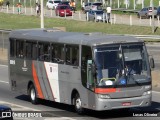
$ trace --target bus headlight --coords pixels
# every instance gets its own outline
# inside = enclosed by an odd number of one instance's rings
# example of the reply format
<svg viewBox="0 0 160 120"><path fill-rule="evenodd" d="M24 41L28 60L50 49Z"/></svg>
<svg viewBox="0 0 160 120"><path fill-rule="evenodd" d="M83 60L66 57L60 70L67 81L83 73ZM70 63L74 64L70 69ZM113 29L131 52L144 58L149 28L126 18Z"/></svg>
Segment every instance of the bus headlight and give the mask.
<svg viewBox="0 0 160 120"><path fill-rule="evenodd" d="M147 85L146 87L145 85L145 89L150 89L151 87L151 85Z"/></svg>
<svg viewBox="0 0 160 120"><path fill-rule="evenodd" d="M106 94L98 94L98 97L102 99L110 99L110 96Z"/></svg>
<svg viewBox="0 0 160 120"><path fill-rule="evenodd" d="M143 93L143 96L148 95L152 94L151 93L151 91L147 91Z"/></svg>

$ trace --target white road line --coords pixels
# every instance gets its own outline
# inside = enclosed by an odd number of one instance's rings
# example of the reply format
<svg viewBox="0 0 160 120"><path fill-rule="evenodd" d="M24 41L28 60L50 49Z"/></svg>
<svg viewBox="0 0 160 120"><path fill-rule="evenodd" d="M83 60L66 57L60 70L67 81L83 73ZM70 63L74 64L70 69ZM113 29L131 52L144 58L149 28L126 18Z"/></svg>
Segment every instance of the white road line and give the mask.
<svg viewBox="0 0 160 120"><path fill-rule="evenodd" d="M7 67L9 66L5 65L0 64L0 67Z"/></svg>
<svg viewBox="0 0 160 120"><path fill-rule="evenodd" d="M20 107L26 109L36 111L40 111L40 110L32 108L26 107L27 106L18 105L13 103L2 101L0 101L0 104L8 104Z"/></svg>
<svg viewBox="0 0 160 120"><path fill-rule="evenodd" d="M160 92L156 91L151 91L154 93L160 94Z"/></svg>
<svg viewBox="0 0 160 120"><path fill-rule="evenodd" d="M3 81L0 80L0 83L4 83L9 84L9 82Z"/></svg>
<svg viewBox="0 0 160 120"><path fill-rule="evenodd" d="M54 120L52 119L57 120L78 120L73 118L67 117L52 117L54 118L50 117L52 118L47 118L43 120Z"/></svg>

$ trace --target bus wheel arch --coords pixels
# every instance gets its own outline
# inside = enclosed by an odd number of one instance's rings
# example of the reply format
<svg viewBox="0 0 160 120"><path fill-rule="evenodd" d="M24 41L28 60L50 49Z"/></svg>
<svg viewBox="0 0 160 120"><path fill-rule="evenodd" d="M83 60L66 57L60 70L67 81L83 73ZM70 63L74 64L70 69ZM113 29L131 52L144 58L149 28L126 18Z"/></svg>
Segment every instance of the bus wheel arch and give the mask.
<svg viewBox="0 0 160 120"><path fill-rule="evenodd" d="M83 110L82 103L79 92L75 89L72 91L71 99L72 103L73 106L74 104L75 109L78 114L83 114L84 108Z"/></svg>
<svg viewBox="0 0 160 120"><path fill-rule="evenodd" d="M38 102L37 93L34 85L33 82L30 81L28 84L28 94L30 98L30 100L32 104L37 104Z"/></svg>

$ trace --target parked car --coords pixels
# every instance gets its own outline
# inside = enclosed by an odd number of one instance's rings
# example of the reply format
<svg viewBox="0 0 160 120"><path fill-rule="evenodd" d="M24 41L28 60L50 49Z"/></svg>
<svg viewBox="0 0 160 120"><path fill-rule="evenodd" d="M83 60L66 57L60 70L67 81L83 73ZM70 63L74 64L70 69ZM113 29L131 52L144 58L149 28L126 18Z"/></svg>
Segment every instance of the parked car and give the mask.
<svg viewBox="0 0 160 120"><path fill-rule="evenodd" d="M69 5L72 11L74 11L74 8L70 6L70 2L68 1L62 1L58 4L61 5Z"/></svg>
<svg viewBox="0 0 160 120"><path fill-rule="evenodd" d="M102 3L100 2L90 2L86 4L84 8L84 11L85 13L90 11L91 10L102 10Z"/></svg>
<svg viewBox="0 0 160 120"><path fill-rule="evenodd" d="M66 16L64 15L68 16L72 16L72 12L71 9L69 5L58 5L56 9L55 8L55 13L57 17L58 15L62 17Z"/></svg>
<svg viewBox="0 0 160 120"><path fill-rule="evenodd" d="M3 120L3 119L6 120L13 120L12 113L12 109L10 107L2 105L0 105L0 119Z"/></svg>
<svg viewBox="0 0 160 120"><path fill-rule="evenodd" d="M47 9L55 9L61 1L59 0L48 0L46 4Z"/></svg>
<svg viewBox="0 0 160 120"><path fill-rule="evenodd" d="M145 8L144 8L137 13L137 17L140 18L140 17L143 18L148 18L152 17L152 13L154 16L155 18L157 15L157 9L158 8L154 7L154 11L152 12L152 7L147 7Z"/></svg>
<svg viewBox="0 0 160 120"><path fill-rule="evenodd" d="M158 7L157 8L157 18L158 20L158 16L160 20L160 6Z"/></svg>
<svg viewBox="0 0 160 120"><path fill-rule="evenodd" d="M103 22L104 19L106 23L107 22L106 17L106 15L103 10L90 10L88 13L88 21L95 21L96 18L96 22ZM87 14L86 17L87 19Z"/></svg>

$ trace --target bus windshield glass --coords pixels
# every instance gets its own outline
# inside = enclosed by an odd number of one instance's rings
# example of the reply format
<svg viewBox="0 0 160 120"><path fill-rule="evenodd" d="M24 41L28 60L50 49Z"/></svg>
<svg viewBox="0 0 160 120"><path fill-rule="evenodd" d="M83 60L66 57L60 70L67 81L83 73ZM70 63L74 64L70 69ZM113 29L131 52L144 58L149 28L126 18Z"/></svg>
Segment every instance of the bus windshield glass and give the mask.
<svg viewBox="0 0 160 120"><path fill-rule="evenodd" d="M131 85L138 85L144 83L150 82L150 79L146 76L149 75L149 68L147 54L144 46L142 45L130 45L126 44L128 45L118 45L114 47L106 46L96 47L94 50L95 61L96 69L96 75L97 85L100 86L119 86L126 85L124 86Z"/></svg>

